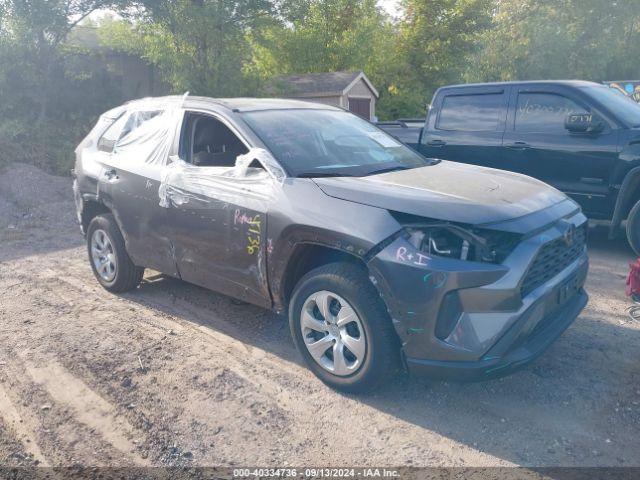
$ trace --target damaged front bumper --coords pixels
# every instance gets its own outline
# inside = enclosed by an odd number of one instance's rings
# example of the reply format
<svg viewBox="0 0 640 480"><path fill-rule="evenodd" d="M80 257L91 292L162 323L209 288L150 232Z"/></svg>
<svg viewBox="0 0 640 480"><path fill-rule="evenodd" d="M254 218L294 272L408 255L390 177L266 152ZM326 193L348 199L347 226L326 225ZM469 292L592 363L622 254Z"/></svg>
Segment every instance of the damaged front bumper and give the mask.
<svg viewBox="0 0 640 480"><path fill-rule="evenodd" d="M563 230L555 225L523 240L500 265L421 255L403 237L396 239L368 262L372 278L387 306L402 344L403 355L409 372L436 378L467 380L480 380L505 375L535 359L572 323L587 303L587 295L583 288L588 269L586 246L587 219L580 213L564 220L574 224L577 233L570 243L563 235Z"/></svg>

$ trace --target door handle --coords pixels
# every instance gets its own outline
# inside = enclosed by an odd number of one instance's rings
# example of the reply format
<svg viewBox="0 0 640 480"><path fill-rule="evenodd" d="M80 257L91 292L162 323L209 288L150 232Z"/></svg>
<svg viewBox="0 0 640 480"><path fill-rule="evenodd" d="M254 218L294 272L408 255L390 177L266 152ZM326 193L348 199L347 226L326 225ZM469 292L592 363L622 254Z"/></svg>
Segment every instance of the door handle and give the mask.
<svg viewBox="0 0 640 480"><path fill-rule="evenodd" d="M600 185L604 183L604 179L600 178L585 177L581 177L580 180L583 183L593 185Z"/></svg>
<svg viewBox="0 0 640 480"><path fill-rule="evenodd" d="M513 143L505 145L506 148L517 150L524 150L530 148L530 145L525 142L518 141Z"/></svg>
<svg viewBox="0 0 640 480"><path fill-rule="evenodd" d="M439 139L435 139L427 142L427 145L435 147L441 147L445 145L446 145L446 141L444 141Z"/></svg>
<svg viewBox="0 0 640 480"><path fill-rule="evenodd" d="M115 169L108 169L110 170L106 170L103 174L104 178L108 181L114 181L119 179L117 172Z"/></svg>

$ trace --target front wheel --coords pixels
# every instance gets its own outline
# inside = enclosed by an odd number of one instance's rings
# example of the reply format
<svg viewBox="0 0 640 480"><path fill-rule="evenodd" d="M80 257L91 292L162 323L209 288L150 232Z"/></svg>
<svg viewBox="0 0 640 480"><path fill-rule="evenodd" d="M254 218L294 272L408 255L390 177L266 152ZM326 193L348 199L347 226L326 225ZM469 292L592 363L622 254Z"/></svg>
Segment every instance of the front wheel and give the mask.
<svg viewBox="0 0 640 480"><path fill-rule="evenodd" d="M335 263L317 268L304 276L294 290L289 309L290 328L295 343L310 370L326 384L336 389L348 392L361 392L370 390L386 380L399 369L399 342L383 302L363 269L348 263Z"/></svg>
<svg viewBox="0 0 640 480"><path fill-rule="evenodd" d="M640 201L638 201L633 207L629 213L627 220L626 229L627 238L630 245L636 254L636 255L640 256Z"/></svg>

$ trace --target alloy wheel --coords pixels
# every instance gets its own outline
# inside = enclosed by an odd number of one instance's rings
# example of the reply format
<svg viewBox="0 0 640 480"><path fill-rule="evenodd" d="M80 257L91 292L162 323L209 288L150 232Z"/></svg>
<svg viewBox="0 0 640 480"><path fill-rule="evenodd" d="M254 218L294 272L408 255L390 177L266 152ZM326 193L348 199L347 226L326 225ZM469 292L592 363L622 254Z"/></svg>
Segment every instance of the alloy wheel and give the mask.
<svg viewBox="0 0 640 480"><path fill-rule="evenodd" d="M363 363L367 352L367 343L364 329L361 321L354 309L350 306L348 302L338 295L328 291L319 291L309 296L304 303L301 311L300 326L305 345L310 355L321 367L337 376L347 376L356 372Z"/></svg>
<svg viewBox="0 0 640 480"><path fill-rule="evenodd" d="M98 229L93 232L91 240L91 256L95 269L100 277L107 282L111 282L115 279L117 271L117 259L112 242L107 233L103 229Z"/></svg>

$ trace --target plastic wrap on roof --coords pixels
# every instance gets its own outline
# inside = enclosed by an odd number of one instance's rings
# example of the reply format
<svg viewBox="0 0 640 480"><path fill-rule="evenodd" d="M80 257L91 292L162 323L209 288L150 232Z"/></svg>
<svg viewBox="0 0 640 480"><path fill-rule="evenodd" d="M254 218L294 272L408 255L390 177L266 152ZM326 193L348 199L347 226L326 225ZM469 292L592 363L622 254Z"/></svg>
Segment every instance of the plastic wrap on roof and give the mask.
<svg viewBox="0 0 640 480"><path fill-rule="evenodd" d="M274 183L277 179L265 169L250 167L251 163L255 160L272 162L270 155L262 149L253 149L248 153L239 157L236 167L212 167L194 166L180 159L174 159L172 163L163 170L159 192L159 205L164 208L179 207L187 204L192 208L209 208L214 201L218 205L234 205L250 203L255 210L266 211L267 204L272 200Z"/></svg>

